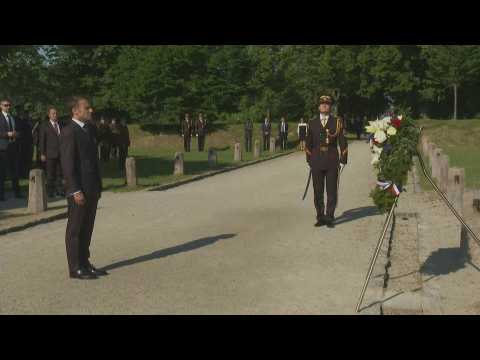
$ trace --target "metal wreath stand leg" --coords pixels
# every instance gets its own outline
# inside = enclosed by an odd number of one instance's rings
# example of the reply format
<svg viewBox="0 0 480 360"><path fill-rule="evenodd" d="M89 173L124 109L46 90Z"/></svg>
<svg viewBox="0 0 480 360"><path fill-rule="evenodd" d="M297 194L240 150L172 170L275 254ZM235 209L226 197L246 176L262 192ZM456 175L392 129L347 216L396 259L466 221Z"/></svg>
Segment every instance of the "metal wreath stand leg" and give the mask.
<svg viewBox="0 0 480 360"><path fill-rule="evenodd" d="M393 217L394 212L399 200L399 196L397 196L388 216L371 262L369 270L355 312L360 313L360 308L364 298L366 290L370 281L374 269L382 246L385 238L388 227ZM417 151L419 162L423 172L428 181L433 187L435 191L464 227L480 247L480 241L478 237L466 223L460 214L456 210L447 197L438 187L435 183L426 169L423 159L420 153ZM420 135L424 129L420 128Z"/></svg>

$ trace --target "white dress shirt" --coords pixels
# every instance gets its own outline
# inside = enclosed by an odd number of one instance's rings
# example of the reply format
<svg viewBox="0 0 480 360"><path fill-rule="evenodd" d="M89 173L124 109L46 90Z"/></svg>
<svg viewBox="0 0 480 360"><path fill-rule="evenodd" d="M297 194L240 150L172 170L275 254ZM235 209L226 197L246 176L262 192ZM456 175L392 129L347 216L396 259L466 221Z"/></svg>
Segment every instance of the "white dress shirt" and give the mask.
<svg viewBox="0 0 480 360"><path fill-rule="evenodd" d="M74 118L72 118L73 121L83 129L85 125L86 124ZM77 191L73 193L68 196L73 196L82 192L83 191Z"/></svg>
<svg viewBox="0 0 480 360"><path fill-rule="evenodd" d="M8 126L9 126L8 118L9 120L10 118L10 122L12 125L12 131L15 130L16 126L15 127L15 122L14 118L10 115L2 111L2 113L6 121Z"/></svg>
<svg viewBox="0 0 480 360"><path fill-rule="evenodd" d="M321 122L324 128L327 124L329 119L329 115L325 115L321 114L320 116L321 120Z"/></svg>
<svg viewBox="0 0 480 360"><path fill-rule="evenodd" d="M60 135L60 128L58 124L58 122L55 122L50 120L50 122L52 126L55 130L57 133L57 135ZM57 130L58 128L58 132Z"/></svg>

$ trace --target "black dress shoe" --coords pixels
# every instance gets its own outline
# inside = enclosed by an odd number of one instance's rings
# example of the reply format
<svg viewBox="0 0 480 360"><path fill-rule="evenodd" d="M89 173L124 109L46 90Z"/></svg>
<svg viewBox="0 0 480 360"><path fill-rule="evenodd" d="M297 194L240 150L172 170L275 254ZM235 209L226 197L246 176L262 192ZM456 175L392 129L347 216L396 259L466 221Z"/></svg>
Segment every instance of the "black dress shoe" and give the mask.
<svg viewBox="0 0 480 360"><path fill-rule="evenodd" d="M326 217L325 220L325 222L328 228L335 228L334 219L329 217Z"/></svg>
<svg viewBox="0 0 480 360"><path fill-rule="evenodd" d="M319 219L315 225L315 227L321 227L325 225L325 223L323 219Z"/></svg>
<svg viewBox="0 0 480 360"><path fill-rule="evenodd" d="M70 273L70 278L74 279L85 280L91 280L98 279L98 277L94 274L89 271L82 269L80 269L72 273Z"/></svg>
<svg viewBox="0 0 480 360"><path fill-rule="evenodd" d="M96 268L92 265L90 264L88 268L88 271L96 276L105 276L109 275L108 272L104 271L105 270L100 270Z"/></svg>

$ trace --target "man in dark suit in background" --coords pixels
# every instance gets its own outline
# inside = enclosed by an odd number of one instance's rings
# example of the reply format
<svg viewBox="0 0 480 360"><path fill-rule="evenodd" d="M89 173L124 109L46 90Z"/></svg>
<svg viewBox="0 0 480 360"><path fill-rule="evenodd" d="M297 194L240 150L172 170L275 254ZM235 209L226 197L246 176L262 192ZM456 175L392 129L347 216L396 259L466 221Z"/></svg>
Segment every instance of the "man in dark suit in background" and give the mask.
<svg viewBox="0 0 480 360"><path fill-rule="evenodd" d="M245 150L246 152L250 152L252 151L253 131L253 124L252 120L247 120L247 121L244 126L245 138Z"/></svg>
<svg viewBox="0 0 480 360"><path fill-rule="evenodd" d="M129 132L128 127L125 121L121 121L119 125L120 134L119 137L119 169L122 174L125 170L125 166L126 160L128 156L128 151L131 144Z"/></svg>
<svg viewBox="0 0 480 360"><path fill-rule="evenodd" d="M89 249L93 232L98 202L101 196L102 187L98 156L98 148L95 127L91 122L93 109L86 98L80 97L73 97L69 104L72 114L72 118L61 131L60 140L61 163L66 185L66 191L68 203L68 220L66 232L66 246L69 269L71 278L84 280L95 279L99 276L108 274L104 271L96 269L89 261L90 255Z"/></svg>
<svg viewBox="0 0 480 360"><path fill-rule="evenodd" d="M193 127L190 119L189 114L185 114L185 119L182 124L182 134L184 141L184 148L185 152L190 152L191 144L191 139Z"/></svg>
<svg viewBox="0 0 480 360"><path fill-rule="evenodd" d="M57 110L53 107L48 110L49 120L43 124L40 133L40 139L39 144L42 162L46 164L47 184L48 194L52 199L55 195L65 197L62 184L62 173L60 161L60 140L61 130L63 126L59 123L58 118Z"/></svg>
<svg viewBox="0 0 480 360"><path fill-rule="evenodd" d="M317 223L314 225L318 227L326 225L330 228L334 227L334 216L338 199L337 189L338 183L339 170L347 164L348 154L348 146L343 127L343 123L341 119L334 117L331 113L331 108L333 101L330 96L322 96L320 99L320 115L310 121L306 144L307 163L311 166L314 191L314 201L317 214ZM325 210L324 194L326 184L327 196L327 205ZM340 147L340 155L337 149Z"/></svg>
<svg viewBox="0 0 480 360"><path fill-rule="evenodd" d="M264 151L268 151L269 149L270 144L271 128L271 123L268 117L267 117L262 125L263 146L263 148Z"/></svg>
<svg viewBox="0 0 480 360"><path fill-rule="evenodd" d="M5 199L4 183L6 178L7 170L10 174L15 198L23 198L20 192L19 181L21 167L20 160L20 146L19 141L21 138L21 132L19 128L20 124L10 113L11 107L11 101L7 99L0 100L0 184L0 201L4 201Z"/></svg>
<svg viewBox="0 0 480 360"><path fill-rule="evenodd" d="M288 133L289 130L288 123L286 122L284 117L282 117L281 122L279 126L279 136L282 150L286 150L287 149Z"/></svg>
<svg viewBox="0 0 480 360"><path fill-rule="evenodd" d="M203 114L200 113L195 127L196 135L198 139L198 150L199 152L203 152L205 147L205 139L207 131L206 128L207 124L203 117Z"/></svg>

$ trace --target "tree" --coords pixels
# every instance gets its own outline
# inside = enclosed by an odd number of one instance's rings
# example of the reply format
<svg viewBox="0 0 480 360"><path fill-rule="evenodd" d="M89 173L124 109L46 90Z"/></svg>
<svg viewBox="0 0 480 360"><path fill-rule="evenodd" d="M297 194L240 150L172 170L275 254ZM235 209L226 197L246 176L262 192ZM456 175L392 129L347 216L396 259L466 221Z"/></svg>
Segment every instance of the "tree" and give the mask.
<svg viewBox="0 0 480 360"><path fill-rule="evenodd" d="M457 121L458 113L458 94L459 88L466 85L478 76L480 69L480 46L452 45L427 45L422 47L422 53L427 63L426 79L425 82L427 86L424 92L427 97L441 96L443 90L449 88L453 90L454 104L453 115L453 119Z"/></svg>

